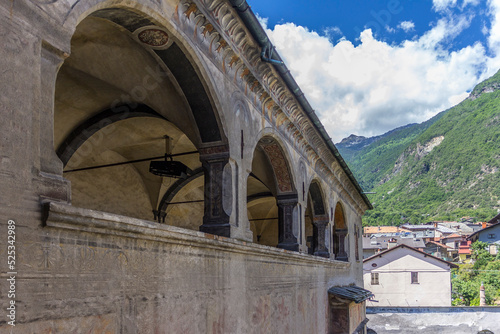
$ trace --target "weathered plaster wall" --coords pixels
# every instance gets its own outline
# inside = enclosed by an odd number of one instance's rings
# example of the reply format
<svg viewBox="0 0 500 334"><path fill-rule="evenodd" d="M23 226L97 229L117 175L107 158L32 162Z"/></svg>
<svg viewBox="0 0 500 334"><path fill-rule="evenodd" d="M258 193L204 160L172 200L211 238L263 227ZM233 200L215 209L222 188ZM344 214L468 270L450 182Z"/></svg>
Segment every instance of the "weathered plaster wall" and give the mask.
<svg viewBox="0 0 500 334"><path fill-rule="evenodd" d="M351 281L348 263L333 262L329 260L209 235L145 221L52 203L48 209L47 226L29 231L18 224L18 235L25 237L35 233L41 236L27 243L22 240L17 243L19 263L16 302L18 306L16 333L42 333L50 330L65 333L78 333L83 330L104 333L151 333L159 331L169 333L325 333L327 324L327 289L334 284L347 284ZM0 333L9 333L11 328L0 318Z"/></svg>
<svg viewBox="0 0 500 334"><path fill-rule="evenodd" d="M483 330L488 330L494 333L500 332L500 308L496 307L422 307L418 308L404 307L367 307L367 316L369 320L367 327L372 330L367 333L376 334L397 333L418 334L422 333L437 334L476 334Z"/></svg>

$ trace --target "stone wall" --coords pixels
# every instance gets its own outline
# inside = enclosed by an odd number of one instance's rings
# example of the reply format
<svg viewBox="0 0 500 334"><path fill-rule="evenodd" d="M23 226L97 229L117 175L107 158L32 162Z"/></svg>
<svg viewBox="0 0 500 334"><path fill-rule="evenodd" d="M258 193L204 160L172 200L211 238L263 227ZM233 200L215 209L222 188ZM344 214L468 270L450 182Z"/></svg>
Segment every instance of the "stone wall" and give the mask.
<svg viewBox="0 0 500 334"><path fill-rule="evenodd" d="M52 202L46 206L46 225L35 230L38 235L36 242L23 243L23 226L18 226L19 241L17 246L19 263L16 295L17 315L15 333L42 333L46 332L75 333L325 333L327 329L327 289L334 284L351 283L349 264L216 236L122 216L108 214ZM0 333L10 333L11 328L3 316L0 320Z"/></svg>
<svg viewBox="0 0 500 334"><path fill-rule="evenodd" d="M372 334L399 333L411 334L415 333L442 334L455 334L459 333L464 334L474 334L485 331L481 333L490 333L485 330L488 330L494 333L500 333L500 307L387 307L367 307L366 313L369 320L367 326L370 330L367 332Z"/></svg>

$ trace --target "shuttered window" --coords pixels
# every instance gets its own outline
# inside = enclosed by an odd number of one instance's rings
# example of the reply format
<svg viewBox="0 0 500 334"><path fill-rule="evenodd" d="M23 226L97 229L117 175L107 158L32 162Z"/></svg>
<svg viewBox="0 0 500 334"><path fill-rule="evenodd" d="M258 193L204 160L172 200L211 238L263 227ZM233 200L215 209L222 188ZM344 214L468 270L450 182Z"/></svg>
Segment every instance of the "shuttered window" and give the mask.
<svg viewBox="0 0 500 334"><path fill-rule="evenodd" d="M412 284L416 284L420 283L418 281L418 272L411 272L411 282Z"/></svg>

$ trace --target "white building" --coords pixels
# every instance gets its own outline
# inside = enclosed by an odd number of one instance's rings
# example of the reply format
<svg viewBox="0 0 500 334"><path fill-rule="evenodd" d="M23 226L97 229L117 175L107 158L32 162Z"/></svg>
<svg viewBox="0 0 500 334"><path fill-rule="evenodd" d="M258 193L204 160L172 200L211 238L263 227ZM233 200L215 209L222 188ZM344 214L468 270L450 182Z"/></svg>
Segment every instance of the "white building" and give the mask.
<svg viewBox="0 0 500 334"><path fill-rule="evenodd" d="M375 296L372 301L367 301L367 306L451 306L451 292L450 269L458 267L454 264L450 263L406 245L400 245L363 260L364 284L365 289L370 290Z"/></svg>

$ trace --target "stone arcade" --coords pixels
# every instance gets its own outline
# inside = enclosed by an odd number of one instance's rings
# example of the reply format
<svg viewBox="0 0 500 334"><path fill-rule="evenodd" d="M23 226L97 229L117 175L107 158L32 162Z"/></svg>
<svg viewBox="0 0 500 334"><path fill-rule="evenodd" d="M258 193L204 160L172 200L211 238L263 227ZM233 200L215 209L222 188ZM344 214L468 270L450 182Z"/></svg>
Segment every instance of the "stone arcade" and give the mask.
<svg viewBox="0 0 500 334"><path fill-rule="evenodd" d="M18 0L0 2L1 69L0 176L0 226L3 246L9 219L16 223L16 333L351 333L365 330L364 301L329 295L330 287L362 286L361 216L371 206L316 116L244 0ZM157 176L149 171L150 161L178 161L184 168L184 177ZM3 301L7 285L7 247L1 246L1 292ZM7 316L0 314L0 333L11 332Z"/></svg>

